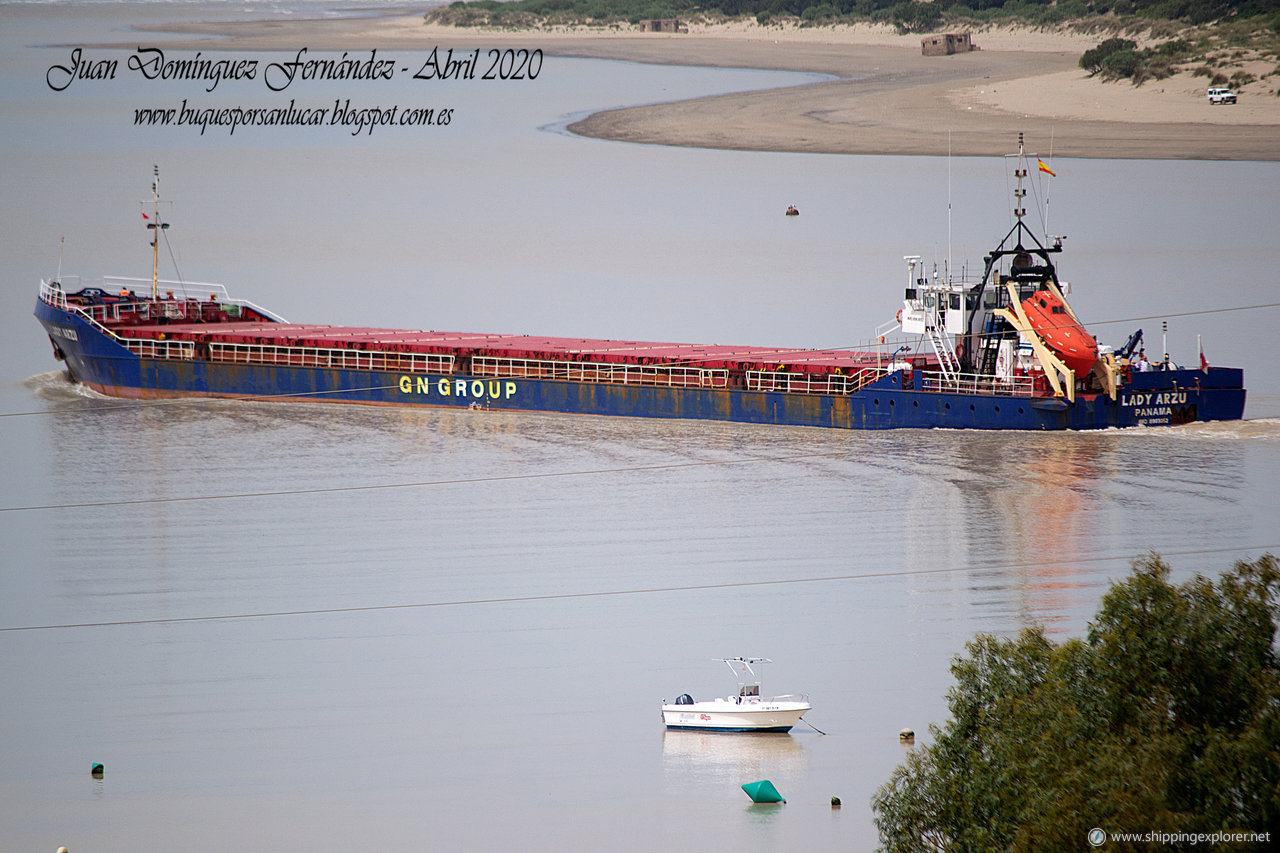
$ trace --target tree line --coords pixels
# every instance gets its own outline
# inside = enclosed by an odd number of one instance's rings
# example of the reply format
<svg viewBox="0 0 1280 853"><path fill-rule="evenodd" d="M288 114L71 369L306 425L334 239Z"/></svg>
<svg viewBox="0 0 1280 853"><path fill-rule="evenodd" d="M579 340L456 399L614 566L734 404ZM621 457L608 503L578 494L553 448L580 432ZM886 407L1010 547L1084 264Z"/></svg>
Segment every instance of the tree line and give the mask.
<svg viewBox="0 0 1280 853"><path fill-rule="evenodd" d="M483 0L456 3L428 12L427 19L456 25L526 26L540 23L629 22L700 15L751 16L763 25L776 18L793 18L812 23L867 21L890 23L905 32L925 32L946 20L986 22L1015 21L1040 26L1106 15L1184 22L1190 24L1268 16L1268 25L1280 31L1280 0L935 0L929 3L910 0L690 0Z"/></svg>
<svg viewBox="0 0 1280 853"><path fill-rule="evenodd" d="M1107 850L1199 849L1271 851L1280 841L1280 665L1275 636L1280 618L1280 563L1271 555L1238 564L1214 581L1198 576L1180 585L1170 584L1168 564L1154 554L1136 564L1130 577L1109 589L1085 637L1055 644L1040 630L1026 630L1013 639L980 634L951 666L956 682L948 696L951 719L931 731L931 744L915 749L874 796L873 809L884 850L893 852L1083 850L1102 842ZM1139 840L1153 830L1169 837L1163 845ZM1197 845L1199 838L1226 837L1226 843Z"/></svg>

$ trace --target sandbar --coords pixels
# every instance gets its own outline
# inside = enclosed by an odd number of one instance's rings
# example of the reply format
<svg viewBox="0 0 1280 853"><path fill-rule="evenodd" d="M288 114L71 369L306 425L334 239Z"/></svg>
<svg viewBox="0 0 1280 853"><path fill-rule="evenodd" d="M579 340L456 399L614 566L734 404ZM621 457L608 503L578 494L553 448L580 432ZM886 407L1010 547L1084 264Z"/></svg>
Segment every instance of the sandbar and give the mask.
<svg viewBox="0 0 1280 853"><path fill-rule="evenodd" d="M1080 55L1105 37L1022 29L988 29L972 33L978 50L947 56L922 56L919 35L899 35L889 28L866 25L821 27L759 26L755 22L691 26L688 34L642 33L632 27L513 30L458 28L426 24L420 15L379 18L224 22L167 27L189 37L166 44L160 32L149 43L183 49L289 50L304 46L313 50L537 47L547 55L681 65L813 72L831 78L805 85L601 111L569 126L571 131L585 136L642 143L721 149L855 154L986 156L1007 152L1016 131L1041 142L1051 139L1055 157L1138 159L1280 160L1280 97L1245 87L1236 106L1211 106L1205 96L1206 80L1184 73L1140 86L1091 78L1077 65Z"/></svg>

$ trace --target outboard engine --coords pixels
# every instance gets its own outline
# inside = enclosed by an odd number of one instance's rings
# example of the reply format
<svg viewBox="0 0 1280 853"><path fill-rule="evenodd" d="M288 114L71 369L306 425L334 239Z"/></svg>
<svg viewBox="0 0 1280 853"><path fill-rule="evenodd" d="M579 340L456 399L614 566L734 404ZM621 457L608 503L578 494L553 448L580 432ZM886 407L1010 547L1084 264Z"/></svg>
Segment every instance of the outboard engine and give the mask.
<svg viewBox="0 0 1280 853"><path fill-rule="evenodd" d="M686 693L681 695L676 698L674 704L679 705L690 705L694 704L694 700L691 695Z"/></svg>

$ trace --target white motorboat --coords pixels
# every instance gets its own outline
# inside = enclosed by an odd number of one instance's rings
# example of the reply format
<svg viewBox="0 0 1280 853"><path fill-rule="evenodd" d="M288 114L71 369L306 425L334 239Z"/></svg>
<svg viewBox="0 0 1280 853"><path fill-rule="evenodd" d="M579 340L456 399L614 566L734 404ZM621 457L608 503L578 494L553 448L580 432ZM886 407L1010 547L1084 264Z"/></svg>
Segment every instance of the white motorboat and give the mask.
<svg viewBox="0 0 1280 853"><path fill-rule="evenodd" d="M697 702L687 693L680 696L672 703L663 700L662 709L663 721L668 729L706 730L728 732L788 732L811 707L806 694L790 694L773 697L761 697L758 666L772 661L765 658L738 658L717 659L727 664L738 678L738 695Z"/></svg>

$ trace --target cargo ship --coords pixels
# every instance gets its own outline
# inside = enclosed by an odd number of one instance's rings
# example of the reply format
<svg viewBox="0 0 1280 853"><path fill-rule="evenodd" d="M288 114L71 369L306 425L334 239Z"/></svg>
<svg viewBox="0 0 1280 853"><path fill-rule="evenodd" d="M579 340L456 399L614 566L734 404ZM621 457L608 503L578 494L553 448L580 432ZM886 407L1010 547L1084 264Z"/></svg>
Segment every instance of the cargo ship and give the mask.
<svg viewBox="0 0 1280 853"><path fill-rule="evenodd" d="M388 329L292 323L218 285L160 280L158 243L169 223L162 221L157 171L146 225L152 232L152 278L109 278L92 287L57 278L41 282L35 314L72 379L106 396L138 399L206 397L694 419L849 429L934 428L1029 430L1082 430L1241 419L1246 401L1241 368L1209 367L1201 353L1198 366L1178 367L1165 356L1152 364L1140 355L1141 328L1118 348L1099 346L1070 307L1054 261L1062 250L1062 238L1039 240L1023 222L1027 156L1020 141L1016 165L1015 224L986 259L980 280L927 273L919 256L906 256L907 277L900 308L864 348L853 349L794 349Z"/></svg>

